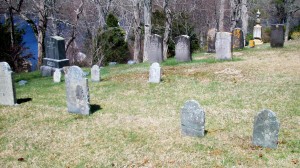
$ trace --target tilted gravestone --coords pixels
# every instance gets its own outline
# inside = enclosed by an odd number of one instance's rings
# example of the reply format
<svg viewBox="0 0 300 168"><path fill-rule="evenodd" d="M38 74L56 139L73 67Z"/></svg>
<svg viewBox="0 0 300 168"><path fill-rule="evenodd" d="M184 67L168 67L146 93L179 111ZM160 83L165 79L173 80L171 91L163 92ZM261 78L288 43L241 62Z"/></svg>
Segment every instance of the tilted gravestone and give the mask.
<svg viewBox="0 0 300 168"><path fill-rule="evenodd" d="M284 25L282 24L276 24L274 25L275 24L271 25L271 32L270 43L271 47L283 47L284 45Z"/></svg>
<svg viewBox="0 0 300 168"><path fill-rule="evenodd" d="M55 69L54 73L53 74L53 79L54 83L60 83L61 81L61 70L59 69Z"/></svg>
<svg viewBox="0 0 300 168"><path fill-rule="evenodd" d="M94 82L99 82L100 80L100 69L98 65L93 65L91 69L91 80Z"/></svg>
<svg viewBox="0 0 300 168"><path fill-rule="evenodd" d="M176 36L175 42L176 40L175 51L175 57L178 62L185 62L192 61L192 59L190 51L190 37L186 35L182 35L177 37Z"/></svg>
<svg viewBox="0 0 300 168"><path fill-rule="evenodd" d="M207 34L207 48L208 46L207 51L209 53L215 53L215 46L216 34L217 30L214 28L211 29L210 28Z"/></svg>
<svg viewBox="0 0 300 168"><path fill-rule="evenodd" d="M82 70L77 66L71 66L68 70L66 75L65 76L66 87L67 103L68 111L71 113L75 113L84 115L88 115L90 114L89 93L88 83L88 79L84 77L84 74Z"/></svg>
<svg viewBox="0 0 300 168"><path fill-rule="evenodd" d="M153 65L150 66L149 77L149 83L160 83L161 79L161 68L159 64L160 63L155 63L157 62L151 64Z"/></svg>
<svg viewBox="0 0 300 168"><path fill-rule="evenodd" d="M8 63L4 62L0 62L0 105L15 105L16 103L16 97L14 83L13 76L13 72L10 67Z"/></svg>
<svg viewBox="0 0 300 168"><path fill-rule="evenodd" d="M183 135L190 136L203 137L205 134L205 113L202 107L201 108L199 104L197 101L193 100L188 100L184 105L181 110L181 131Z"/></svg>
<svg viewBox="0 0 300 168"><path fill-rule="evenodd" d="M270 110L264 110L260 112L255 118L253 129L253 145L258 146L266 147L271 148L277 148L278 138L280 124L276 117L276 114Z"/></svg>
<svg viewBox="0 0 300 168"><path fill-rule="evenodd" d="M216 46L216 59L221 60L228 60L232 59L232 34L227 32L217 32L216 39L215 48Z"/></svg>
<svg viewBox="0 0 300 168"><path fill-rule="evenodd" d="M237 28L235 28L232 33L233 37L233 49L243 49L244 47L244 34L242 30L243 29Z"/></svg>
<svg viewBox="0 0 300 168"><path fill-rule="evenodd" d="M163 53L162 40L161 36L160 36L156 34L149 36L148 53L149 57L148 59L149 63L159 62L157 63L159 63L163 61Z"/></svg>

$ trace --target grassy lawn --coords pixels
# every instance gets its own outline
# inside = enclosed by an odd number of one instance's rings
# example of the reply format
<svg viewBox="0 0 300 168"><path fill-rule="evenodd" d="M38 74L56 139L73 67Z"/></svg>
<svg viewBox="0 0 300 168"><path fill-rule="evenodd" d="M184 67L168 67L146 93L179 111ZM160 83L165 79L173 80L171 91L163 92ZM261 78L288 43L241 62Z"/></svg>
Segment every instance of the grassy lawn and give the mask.
<svg viewBox="0 0 300 168"><path fill-rule="evenodd" d="M120 65L101 69L102 82L98 83L89 82L90 92L90 102L93 106L100 105L101 109L95 109L93 114L89 116L82 116L68 113L66 105L66 94L64 81L58 84L54 84L51 77L41 77L39 72L15 74L15 82L27 79L28 85L20 86L16 83L17 99L22 103L14 107L0 106L0 167L174 167L300 167L300 41L291 41L286 43L284 48L271 49L269 43L252 49L247 48L234 52L234 61L214 61L214 54L197 53L193 55L194 62L188 63L178 63L172 58L161 64L163 71L163 81L159 84L151 84L147 83L150 64ZM279 144L276 150L251 146L254 116L263 109L269 109L275 112L280 122ZM207 133L204 138L182 137L180 130L180 109L188 99L196 99L206 111L206 127ZM90 68L83 68L88 72Z"/></svg>

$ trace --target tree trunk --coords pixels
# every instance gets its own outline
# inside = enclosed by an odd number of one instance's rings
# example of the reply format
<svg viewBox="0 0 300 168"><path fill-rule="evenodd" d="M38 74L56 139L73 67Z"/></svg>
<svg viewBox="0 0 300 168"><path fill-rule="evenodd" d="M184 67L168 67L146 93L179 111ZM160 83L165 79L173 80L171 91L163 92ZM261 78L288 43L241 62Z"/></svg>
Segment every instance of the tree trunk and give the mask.
<svg viewBox="0 0 300 168"><path fill-rule="evenodd" d="M291 14L289 11L287 14L287 18L285 31L285 35L284 40L287 41L288 41L289 34L290 30Z"/></svg>
<svg viewBox="0 0 300 168"><path fill-rule="evenodd" d="M168 43L169 35L171 28L171 12L168 5L169 1L170 0L165 0L164 3L164 10L166 17L165 25L165 29L163 43L163 59L166 60L167 60L168 50Z"/></svg>
<svg viewBox="0 0 300 168"><path fill-rule="evenodd" d="M45 50L44 46L45 34L47 27L47 13L45 7L45 1L42 1L38 4L35 5L39 8L39 12L38 17L39 18L38 25L38 35L37 39L38 43L38 61L37 68L39 69L42 65L42 61L45 55Z"/></svg>
<svg viewBox="0 0 300 168"><path fill-rule="evenodd" d="M134 61L136 61L138 63L142 62L141 51L141 30L140 23L141 25L140 14L140 0L134 0L134 6L133 10L134 14L134 33L135 37L134 46Z"/></svg>
<svg viewBox="0 0 300 168"><path fill-rule="evenodd" d="M222 32L224 31L224 20L225 6L225 0L220 0L220 4L219 17L219 25L218 29L220 29L217 31Z"/></svg>
<svg viewBox="0 0 300 168"><path fill-rule="evenodd" d="M151 24L152 8L152 0L144 0L144 24L145 22L144 29L144 51L143 62L148 61L149 56L148 55L148 48L149 38L151 34Z"/></svg>
<svg viewBox="0 0 300 168"><path fill-rule="evenodd" d="M242 3L241 10L241 14L242 28L244 36L244 40L246 40L246 36L248 31L248 21L249 17L248 12L248 5L247 0L243 0L241 1Z"/></svg>
<svg viewBox="0 0 300 168"><path fill-rule="evenodd" d="M9 8L10 22L10 27L11 31L10 29L11 33L10 31L11 39L11 46L13 49L15 42L15 35L14 22L13 11L12 7Z"/></svg>

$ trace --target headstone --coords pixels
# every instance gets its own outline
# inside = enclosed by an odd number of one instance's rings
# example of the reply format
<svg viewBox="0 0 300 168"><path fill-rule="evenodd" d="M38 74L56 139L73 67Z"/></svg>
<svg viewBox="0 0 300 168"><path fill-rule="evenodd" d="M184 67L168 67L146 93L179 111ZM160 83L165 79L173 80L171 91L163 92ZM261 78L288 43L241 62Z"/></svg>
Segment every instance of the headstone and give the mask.
<svg viewBox="0 0 300 168"><path fill-rule="evenodd" d="M232 34L228 32L217 32L216 39L215 48L216 46L216 59L221 60L228 60L232 59Z"/></svg>
<svg viewBox="0 0 300 168"><path fill-rule="evenodd" d="M256 25L254 27L253 32L253 36L255 43L255 45L259 45L263 44L262 39L261 41L262 37L262 26L260 25L261 19L260 21L260 16L261 14L259 10L258 11L256 14Z"/></svg>
<svg viewBox="0 0 300 168"><path fill-rule="evenodd" d="M284 45L284 25L282 24L274 24L272 25L271 26L271 34L270 41L271 47L283 47Z"/></svg>
<svg viewBox="0 0 300 168"><path fill-rule="evenodd" d="M99 82L100 80L100 69L98 65L93 65L91 69L91 80L94 82Z"/></svg>
<svg viewBox="0 0 300 168"><path fill-rule="evenodd" d="M190 136L203 137L205 134L205 113L203 109L196 100L188 100L184 105L181 110L181 131L183 135Z"/></svg>
<svg viewBox="0 0 300 168"><path fill-rule="evenodd" d="M207 34L207 45L208 47L207 52L210 53L215 53L215 46L216 34L217 30L214 28L211 29L210 28Z"/></svg>
<svg viewBox="0 0 300 168"><path fill-rule="evenodd" d="M160 83L161 79L161 68L159 64L160 63L155 63L157 62L151 64L153 65L150 66L149 77L149 82L152 83Z"/></svg>
<svg viewBox="0 0 300 168"><path fill-rule="evenodd" d="M269 110L264 110L260 112L255 118L253 129L253 145L258 146L266 147L271 148L277 148L278 139L279 129L280 124L276 117L276 114L273 112Z"/></svg>
<svg viewBox="0 0 300 168"><path fill-rule="evenodd" d="M84 115L88 115L90 114L89 95L88 80L83 75L83 71L77 66L71 66L68 70L66 75L65 76L66 87L67 103L68 111L71 113L81 114Z"/></svg>
<svg viewBox="0 0 300 168"><path fill-rule="evenodd" d="M178 62L185 62L192 61L192 59L190 51L190 37L186 35L182 35L177 37L176 36L175 42L176 40L175 53L175 57Z"/></svg>
<svg viewBox="0 0 300 168"><path fill-rule="evenodd" d="M0 62L0 105L15 105L16 103L16 97L14 83L13 76L13 72L10 67L8 63L4 62Z"/></svg>
<svg viewBox="0 0 300 168"><path fill-rule="evenodd" d="M244 34L242 30L243 29L237 28L235 28L232 33L233 37L233 49L243 49L244 47Z"/></svg>
<svg viewBox="0 0 300 168"><path fill-rule="evenodd" d="M149 63L151 63L158 62L159 63L163 61L163 53L162 40L161 36L160 36L156 34L149 36L148 53L149 57L148 59Z"/></svg>
<svg viewBox="0 0 300 168"><path fill-rule="evenodd" d="M53 74L53 79L54 83L60 83L61 81L61 70L59 69L55 69L54 73Z"/></svg>

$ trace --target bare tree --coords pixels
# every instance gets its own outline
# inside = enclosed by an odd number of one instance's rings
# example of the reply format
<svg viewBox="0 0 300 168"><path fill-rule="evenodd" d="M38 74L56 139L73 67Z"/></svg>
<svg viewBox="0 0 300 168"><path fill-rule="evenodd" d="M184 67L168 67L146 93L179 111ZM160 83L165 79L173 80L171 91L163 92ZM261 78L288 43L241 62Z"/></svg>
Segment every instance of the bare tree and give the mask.
<svg viewBox="0 0 300 168"><path fill-rule="evenodd" d="M134 22L134 33L135 37L134 44L134 60L139 63L142 62L141 47L141 27L140 10L141 10L140 7L141 3L140 0L133 0L133 4Z"/></svg>
<svg viewBox="0 0 300 168"><path fill-rule="evenodd" d="M171 11L169 7L169 0L164 0L164 7L163 5L165 15L166 17L165 26L165 30L163 40L163 59L165 60L167 59L168 51L168 44L169 34L171 30L171 24L172 20L171 15Z"/></svg>
<svg viewBox="0 0 300 168"><path fill-rule="evenodd" d="M152 0L144 0L144 50L143 54L144 54L143 58L143 62L148 61L149 56L148 49L149 38L151 34L151 25L152 27L151 23L152 9Z"/></svg>

